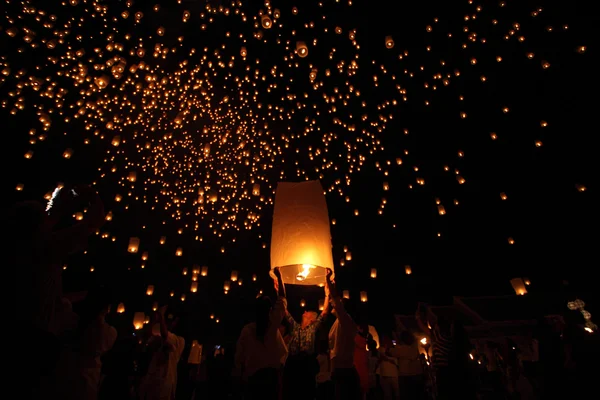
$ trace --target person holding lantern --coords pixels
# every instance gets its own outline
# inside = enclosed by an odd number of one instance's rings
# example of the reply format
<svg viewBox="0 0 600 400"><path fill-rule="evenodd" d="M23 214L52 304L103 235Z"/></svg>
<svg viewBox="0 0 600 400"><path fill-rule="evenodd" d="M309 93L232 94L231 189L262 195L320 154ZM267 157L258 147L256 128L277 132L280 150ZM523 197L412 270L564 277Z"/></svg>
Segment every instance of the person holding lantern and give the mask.
<svg viewBox="0 0 600 400"><path fill-rule="evenodd" d="M185 344L185 339L172 333L179 319L174 319L168 327L165 318L166 305L154 314L154 324L152 324L151 338L148 341L148 347L154 350L148 369L147 373L140 386L140 398L143 400L175 400L177 384L177 366L183 352Z"/></svg>
<svg viewBox="0 0 600 400"><path fill-rule="evenodd" d="M247 398L251 400L277 400L279 396L279 371L286 362L288 351L279 329L284 316L286 307L285 290L279 269L277 267L274 272L276 276L274 280L274 285L279 297L273 307L269 298L261 295L257 297L255 305L256 313L256 321L246 325L242 330L236 346L235 363L233 375L242 379L246 384L246 390Z"/></svg>
<svg viewBox="0 0 600 400"><path fill-rule="evenodd" d="M289 354L286 364L284 374L284 398L292 400L314 399L316 394L316 376L319 371L319 365L316 358L315 351L315 342L316 334L329 312L329 289L325 285L325 293L324 308L319 316L315 311L308 310L303 313L301 323L297 323L293 317L286 308L285 318L289 326L290 338L288 346Z"/></svg>
<svg viewBox="0 0 600 400"><path fill-rule="evenodd" d="M343 301L338 291L332 278L332 271L328 269L327 272L326 285L329 291L333 305L333 309L332 314L336 315L337 319L332 326L329 333L329 342L332 374L331 378L334 383L335 400L357 400L361 398L361 393L359 377L354 364L355 339L358 329L347 307L349 303Z"/></svg>

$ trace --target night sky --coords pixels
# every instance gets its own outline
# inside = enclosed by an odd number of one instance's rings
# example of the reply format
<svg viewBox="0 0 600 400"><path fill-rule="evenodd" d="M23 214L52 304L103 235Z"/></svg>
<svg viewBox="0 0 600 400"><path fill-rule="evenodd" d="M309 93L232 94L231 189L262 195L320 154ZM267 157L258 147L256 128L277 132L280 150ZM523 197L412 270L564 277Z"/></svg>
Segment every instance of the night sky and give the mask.
<svg viewBox="0 0 600 400"><path fill-rule="evenodd" d="M510 278L530 277L533 290L552 292L566 279L581 293L595 292L591 277L597 264L597 154L594 137L598 130L597 36L591 30L599 21L586 2L480 1L424 1L420 2L316 1L289 2L147 1L10 1L0 4L0 118L3 124L4 207L29 198L41 201L60 183L94 183L112 217L90 241L88 252L67 259L63 279L66 293L105 284L113 290L115 305L123 301L127 313L115 316L130 330L133 311L150 312L152 301L168 302L186 316L194 334L210 339L222 334L236 336L257 290L273 288L268 274L271 219L276 182L320 179L327 194L338 286L358 301L360 291L367 290L370 319L384 325L393 313L413 313L417 301L449 302L452 295L511 295ZM290 307L297 315L302 297L314 309L323 289L296 287L289 289ZM199 277L199 292L189 293L192 266L209 266L208 277ZM244 283L224 295L223 286L235 269ZM140 237L140 252L131 255L127 250L130 237ZM308 55L299 57L297 41L307 43ZM260 27L263 13L270 15L271 28ZM253 183L260 183L260 196L252 196ZM148 284L155 285L155 295L145 296ZM352 253L352 261L345 261L344 246ZM370 268L377 268L377 279L370 279Z"/></svg>

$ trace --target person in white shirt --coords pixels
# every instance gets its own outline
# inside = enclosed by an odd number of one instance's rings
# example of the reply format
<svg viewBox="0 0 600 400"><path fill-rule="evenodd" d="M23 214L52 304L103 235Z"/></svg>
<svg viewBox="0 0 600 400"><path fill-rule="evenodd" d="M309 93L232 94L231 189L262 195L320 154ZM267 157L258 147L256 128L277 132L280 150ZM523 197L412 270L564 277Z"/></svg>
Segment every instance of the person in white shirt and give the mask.
<svg viewBox="0 0 600 400"><path fill-rule="evenodd" d="M166 307L162 307L155 315L155 322L152 326L152 336L149 340L148 346L156 349L150 362L147 373L140 386L140 398L143 400L175 400L177 384L177 365L181 357L185 344L185 339L170 332L175 328L177 322L176 318L171 325L170 330L167 326L164 315Z"/></svg>
<svg viewBox="0 0 600 400"><path fill-rule="evenodd" d="M317 360L319 367L319 371L316 377L317 389L316 396L317 400L333 400L334 391L333 384L331 380L331 362L329 354L328 343L327 341L321 341L317 343L319 348L318 351Z"/></svg>
<svg viewBox="0 0 600 400"><path fill-rule="evenodd" d="M353 319L347 311L332 279L332 271L328 269L326 282L334 307L332 313L338 317L332 326L329 333L329 343L331 363L332 379L334 383L335 393L335 400L353 400L361 398L361 394L359 378L354 363L355 337L357 333L357 326Z"/></svg>
<svg viewBox="0 0 600 400"><path fill-rule="evenodd" d="M400 333L400 341L387 352L392 356L395 357L398 363L399 396L401 399L406 398L421 398L424 391L424 380L423 369L419 354L418 343L415 338L410 332L406 330Z"/></svg>
<svg viewBox="0 0 600 400"><path fill-rule="evenodd" d="M247 395L250 400L277 400L279 392L279 373L287 358L288 351L279 329L285 313L286 305L285 292L279 270L275 268L276 279L274 283L279 296L273 307L269 298L261 295L257 297L255 305L256 315L256 321L246 325L242 330L236 348L234 376L241 377L247 385Z"/></svg>
<svg viewBox="0 0 600 400"><path fill-rule="evenodd" d="M394 348L393 344L389 338L384 337L383 343L383 347L379 353L380 355L380 383L384 396L384 400L396 400L400 398L399 393L398 370L398 360L393 353Z"/></svg>

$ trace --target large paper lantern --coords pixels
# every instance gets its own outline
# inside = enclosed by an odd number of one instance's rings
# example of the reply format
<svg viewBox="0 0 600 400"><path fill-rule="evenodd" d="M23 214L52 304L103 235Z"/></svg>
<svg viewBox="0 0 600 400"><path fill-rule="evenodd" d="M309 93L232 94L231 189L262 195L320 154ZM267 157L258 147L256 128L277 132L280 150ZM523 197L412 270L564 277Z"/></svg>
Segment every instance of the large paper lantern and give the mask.
<svg viewBox="0 0 600 400"><path fill-rule="evenodd" d="M308 181L299 183L282 182L278 184L275 200L271 241L271 275L274 279L273 269L279 266L283 281L285 284L318 285L324 282L327 268L334 270L328 212L323 189L319 181Z"/></svg>

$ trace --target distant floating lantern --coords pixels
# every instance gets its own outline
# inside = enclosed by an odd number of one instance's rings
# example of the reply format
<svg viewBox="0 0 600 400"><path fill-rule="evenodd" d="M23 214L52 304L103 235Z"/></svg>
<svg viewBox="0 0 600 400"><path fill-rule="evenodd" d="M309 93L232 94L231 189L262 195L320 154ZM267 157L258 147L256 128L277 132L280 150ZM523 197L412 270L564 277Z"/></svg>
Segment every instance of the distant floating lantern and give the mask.
<svg viewBox="0 0 600 400"><path fill-rule="evenodd" d="M184 294L182 294L180 298L181 301L185 301L186 299L186 295Z"/></svg>
<svg viewBox="0 0 600 400"><path fill-rule="evenodd" d="M370 273L370 277L374 279L375 278L377 277L377 270L376 268L372 268Z"/></svg>
<svg viewBox="0 0 600 400"><path fill-rule="evenodd" d="M256 274L253 274L252 276L252 280L255 281L257 280L257 278Z"/></svg>
<svg viewBox="0 0 600 400"><path fill-rule="evenodd" d="M507 200L507 195L503 192L499 194L501 195L500 196L502 200Z"/></svg>
<svg viewBox="0 0 600 400"><path fill-rule="evenodd" d="M114 218L113 217L112 211L110 211L106 213L105 219L106 221L110 221Z"/></svg>
<svg viewBox="0 0 600 400"><path fill-rule="evenodd" d="M443 205L439 205L437 206L439 215L445 215L446 213L445 209Z"/></svg>
<svg viewBox="0 0 600 400"><path fill-rule="evenodd" d="M153 302L152 309L153 311L157 311L158 309L158 302L154 301L156 302Z"/></svg>
<svg viewBox="0 0 600 400"><path fill-rule="evenodd" d="M75 215L75 219L79 221L83 220L83 213L81 212L76 212Z"/></svg>
<svg viewBox="0 0 600 400"><path fill-rule="evenodd" d="M182 248L180 247L179 246L176 250L176 251L175 255L178 256L182 256L183 252Z"/></svg>
<svg viewBox="0 0 600 400"><path fill-rule="evenodd" d="M229 291L231 286L231 282L229 281L225 281L223 287L225 291Z"/></svg>
<svg viewBox="0 0 600 400"><path fill-rule="evenodd" d="M124 313L125 311L125 307L124 303L120 302L122 303L119 303L117 309L117 313Z"/></svg>
<svg viewBox="0 0 600 400"><path fill-rule="evenodd" d="M307 56L308 54L308 48L305 42L301 41L298 41L296 44L296 50L299 57L303 58Z"/></svg>
<svg viewBox="0 0 600 400"><path fill-rule="evenodd" d="M347 252L345 257L346 259L346 261L351 261L352 259L352 254L351 252Z"/></svg>
<svg viewBox="0 0 600 400"><path fill-rule="evenodd" d="M523 280L526 286L529 286L531 283L529 279L527 278L523 278Z"/></svg>
<svg viewBox="0 0 600 400"><path fill-rule="evenodd" d="M526 286L522 278L514 278L510 280L510 282L517 295L524 295L527 293Z"/></svg>
<svg viewBox="0 0 600 400"><path fill-rule="evenodd" d="M119 194L118 193L115 197L115 201L118 202L120 202L122 200L122 196Z"/></svg>
<svg viewBox="0 0 600 400"><path fill-rule="evenodd" d="M128 252L133 253L137 253L139 248L140 240L139 238L135 237L131 237L129 241L128 250Z"/></svg>
<svg viewBox="0 0 600 400"><path fill-rule="evenodd" d="M315 68L313 68L310 73L309 76L309 78L311 82L315 80L317 76L317 69Z"/></svg>
<svg viewBox="0 0 600 400"><path fill-rule="evenodd" d="M203 266L201 270L201 276L206 277L208 273L208 268L207 266Z"/></svg>
<svg viewBox="0 0 600 400"><path fill-rule="evenodd" d="M160 244L163 245L166 243L166 237L164 236L163 235L160 239Z"/></svg>
<svg viewBox="0 0 600 400"><path fill-rule="evenodd" d="M18 191L22 191L24 188L24 184L19 183L19 184L16 185L16 190Z"/></svg>
<svg viewBox="0 0 600 400"><path fill-rule="evenodd" d="M142 253L142 255L141 259L144 261L146 261L148 258L148 252L146 251Z"/></svg>
<svg viewBox="0 0 600 400"><path fill-rule="evenodd" d="M395 44L393 39L392 36L386 36L385 39L385 45L387 49L391 49L393 48Z"/></svg>
<svg viewBox="0 0 600 400"><path fill-rule="evenodd" d="M303 309L306 305L306 303L304 299L301 299L300 304L300 305Z"/></svg>
<svg viewBox="0 0 600 400"><path fill-rule="evenodd" d="M170 297L174 297L175 292L174 291L170 291Z"/></svg>
<svg viewBox="0 0 600 400"><path fill-rule="evenodd" d="M198 279L198 274L196 273L192 273L192 281L197 281Z"/></svg>
<svg viewBox="0 0 600 400"><path fill-rule="evenodd" d="M231 272L230 279L232 282L236 282L238 279L238 271L234 270Z"/></svg>
<svg viewBox="0 0 600 400"><path fill-rule="evenodd" d="M134 328L137 330L142 329L144 324L145 318L145 314L142 312L136 312L134 315L133 322Z"/></svg>
<svg viewBox="0 0 600 400"><path fill-rule="evenodd" d="M114 136L111 142L111 143L114 147L118 147L120 144L121 140L119 135L115 135L117 136Z"/></svg>
<svg viewBox="0 0 600 400"><path fill-rule="evenodd" d="M214 192L209 193L209 201L213 203L214 203L218 201L218 197L217 193L213 191Z"/></svg>
<svg viewBox="0 0 600 400"><path fill-rule="evenodd" d="M135 171L130 171L128 175L128 180L133 183L134 182L136 181L137 177L137 175Z"/></svg>
<svg viewBox="0 0 600 400"><path fill-rule="evenodd" d="M242 46L240 50L240 53L241 57L246 57L247 55L247 51L246 47Z"/></svg>
<svg viewBox="0 0 600 400"><path fill-rule="evenodd" d="M323 282L326 274L325 269L334 269L331 247L331 237L327 207L323 189L319 181L307 181L300 183L280 182L277 186L273 218L271 241L271 275L274 279L273 269L279 266L284 283L288 284L317 285Z"/></svg>
<svg viewBox="0 0 600 400"><path fill-rule="evenodd" d="M253 185L252 194L255 196L260 196L260 186L259 184L255 184Z"/></svg>
<svg viewBox="0 0 600 400"><path fill-rule="evenodd" d="M148 285L146 292L146 293L148 296L152 296L154 292L154 286L152 285Z"/></svg>
<svg viewBox="0 0 600 400"><path fill-rule="evenodd" d="M320 311L323 311L324 309L324 300L322 299L321 298L318 302L318 306Z"/></svg>
<svg viewBox="0 0 600 400"><path fill-rule="evenodd" d="M515 242L513 238L511 237L508 238L508 243L511 245L513 245Z"/></svg>
<svg viewBox="0 0 600 400"><path fill-rule="evenodd" d="M193 293L196 293L198 289L198 282L195 282L195 281L191 283L190 291Z"/></svg>
<svg viewBox="0 0 600 400"><path fill-rule="evenodd" d="M361 302L366 303L368 301L367 292L365 291L361 291L360 294L360 298Z"/></svg>
<svg viewBox="0 0 600 400"><path fill-rule="evenodd" d="M412 270L411 266L407 265L405 267L405 273L406 275L410 275L412 274Z"/></svg>
<svg viewBox="0 0 600 400"><path fill-rule="evenodd" d="M66 159L70 159L73 153L73 150L71 148L67 148L63 153L63 157Z"/></svg>
<svg viewBox="0 0 600 400"><path fill-rule="evenodd" d="M184 276L188 274L188 268L186 267L184 267L182 271L182 273Z"/></svg>
<svg viewBox="0 0 600 400"><path fill-rule="evenodd" d="M388 191L389 189L389 184L388 182L384 182L383 185L383 189L384 191Z"/></svg>
<svg viewBox="0 0 600 400"><path fill-rule="evenodd" d="M261 24L264 29L270 29L272 26L272 21L270 17L268 15L264 14L261 17Z"/></svg>
<svg viewBox="0 0 600 400"><path fill-rule="evenodd" d="M343 293L343 298L348 299L350 299L350 294L349 290L343 290L342 295Z"/></svg>

